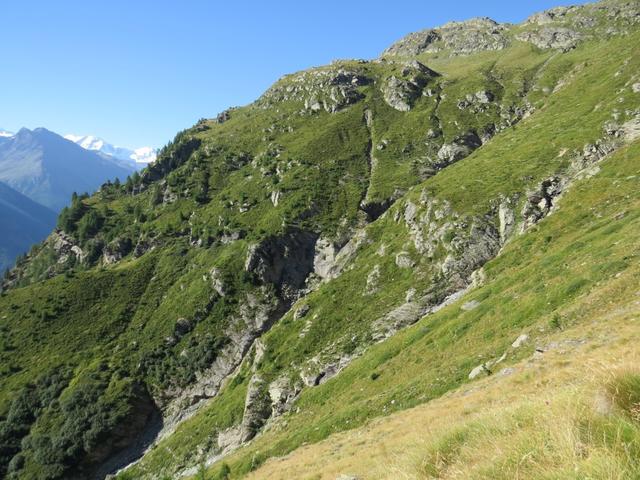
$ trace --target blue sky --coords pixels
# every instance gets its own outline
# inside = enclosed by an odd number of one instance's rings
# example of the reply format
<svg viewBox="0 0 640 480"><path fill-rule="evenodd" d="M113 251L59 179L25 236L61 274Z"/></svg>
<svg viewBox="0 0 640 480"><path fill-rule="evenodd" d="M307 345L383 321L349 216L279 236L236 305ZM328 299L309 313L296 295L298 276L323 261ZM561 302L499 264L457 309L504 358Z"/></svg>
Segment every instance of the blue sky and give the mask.
<svg viewBox="0 0 640 480"><path fill-rule="evenodd" d="M535 11L570 3L559 0L500 1L326 0L320 2L284 1L154 0L64 1L33 0L28 2L4 1L0 6L0 42L2 67L0 71L0 128L13 130L43 126L59 133L94 134L122 146L163 146L177 131L194 124L200 117L211 117L227 107L251 102L283 74L325 63L337 58L374 58L391 43L409 32L475 16L486 15L500 21L519 22Z"/></svg>

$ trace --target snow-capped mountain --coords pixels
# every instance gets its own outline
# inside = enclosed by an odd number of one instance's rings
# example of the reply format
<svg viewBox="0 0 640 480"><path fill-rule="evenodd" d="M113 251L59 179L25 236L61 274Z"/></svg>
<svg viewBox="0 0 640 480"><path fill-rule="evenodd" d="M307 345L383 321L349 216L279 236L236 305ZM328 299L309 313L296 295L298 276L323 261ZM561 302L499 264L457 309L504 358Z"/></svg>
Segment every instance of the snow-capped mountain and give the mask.
<svg viewBox="0 0 640 480"><path fill-rule="evenodd" d="M135 149L130 149L125 147L121 147L110 144L98 137L90 135L84 136L69 134L63 137L77 144L87 150L96 151L124 162L128 165L132 166L138 169L142 169L149 163L155 161L156 157L156 150L150 147L142 147Z"/></svg>
<svg viewBox="0 0 640 480"><path fill-rule="evenodd" d="M13 137L15 134L12 132L7 131L1 128L0 129L0 137Z"/></svg>

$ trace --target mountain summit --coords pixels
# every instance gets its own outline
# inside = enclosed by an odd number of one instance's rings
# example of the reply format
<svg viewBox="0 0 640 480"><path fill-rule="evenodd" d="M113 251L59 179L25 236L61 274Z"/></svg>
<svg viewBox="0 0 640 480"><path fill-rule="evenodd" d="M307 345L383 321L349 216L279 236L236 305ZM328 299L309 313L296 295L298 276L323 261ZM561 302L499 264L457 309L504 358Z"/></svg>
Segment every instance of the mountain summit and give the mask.
<svg viewBox="0 0 640 480"><path fill-rule="evenodd" d="M141 169L156 159L156 150L150 147L143 147L132 149L112 145L100 138L95 136L81 136L68 134L63 137L77 144L87 150L96 151L124 162L123 165L129 167L133 166L137 169Z"/></svg>

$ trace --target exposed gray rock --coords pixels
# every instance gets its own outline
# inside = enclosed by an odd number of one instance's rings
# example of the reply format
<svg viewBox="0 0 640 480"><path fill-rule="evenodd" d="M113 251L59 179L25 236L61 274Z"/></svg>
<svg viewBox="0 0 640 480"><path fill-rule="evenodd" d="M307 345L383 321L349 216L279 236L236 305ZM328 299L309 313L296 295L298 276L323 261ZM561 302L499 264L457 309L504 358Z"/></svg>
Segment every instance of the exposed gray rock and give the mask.
<svg viewBox="0 0 640 480"><path fill-rule="evenodd" d="M269 385L269 389L268 389L271 402L272 416L277 417L290 409L293 403L301 391L300 385L292 385L292 381L287 377L280 377Z"/></svg>
<svg viewBox="0 0 640 480"><path fill-rule="evenodd" d="M338 250L333 241L325 238L319 238L315 245L314 268L314 272L320 279L325 280L332 278L333 274L332 271L335 265L336 257Z"/></svg>
<svg viewBox="0 0 640 480"><path fill-rule="evenodd" d="M217 355L212 365L205 370L197 373L195 382L187 387L178 389L169 389L156 399L157 403L164 409L164 427L158 438L163 438L171 433L178 423L190 417L209 399L216 395L226 379L235 372L251 348L256 338L266 330L273 322L277 318L283 314L287 307L281 301L274 297L272 291L266 287L262 287L257 291L246 294L244 300L240 302L239 313L230 319L230 325L224 334L230 339Z"/></svg>
<svg viewBox="0 0 640 480"><path fill-rule="evenodd" d="M575 47L582 37L580 33L565 27L543 27L543 28L531 31L524 32L515 37L519 40L530 43L542 49L558 49L567 51Z"/></svg>
<svg viewBox="0 0 640 480"><path fill-rule="evenodd" d="M103 252L103 262L108 265L113 264L121 260L126 255L131 252L132 248L132 243L130 239L126 238L119 238L114 240L104 247Z"/></svg>
<svg viewBox="0 0 640 480"><path fill-rule="evenodd" d="M238 425L219 432L217 439L218 447L222 455L234 450L239 447L242 443L243 432L241 425Z"/></svg>
<svg viewBox="0 0 640 480"><path fill-rule="evenodd" d="M488 91L479 91L475 93L475 99L479 102L484 104L488 103L493 102L495 97L494 97L493 93L492 93Z"/></svg>
<svg viewBox="0 0 640 480"><path fill-rule="evenodd" d="M305 304L300 305L294 312L293 317L294 320L298 320L306 316L310 309L309 305L305 303Z"/></svg>
<svg viewBox="0 0 640 480"><path fill-rule="evenodd" d="M415 261L413 260L408 252L403 251L396 254L395 261L396 265L401 268L411 268L415 266Z"/></svg>
<svg viewBox="0 0 640 480"><path fill-rule="evenodd" d="M215 292L223 298L226 294L226 290L222 276L222 272L218 268L214 267L209 271L209 277L211 281L211 284Z"/></svg>
<svg viewBox="0 0 640 480"><path fill-rule="evenodd" d="M515 212L511 206L511 202L507 200L504 200L500 203L498 211L499 227L500 240L503 245L505 243L512 233L515 225Z"/></svg>
<svg viewBox="0 0 640 480"><path fill-rule="evenodd" d="M624 136L624 140L628 143L636 140L640 138L640 115L635 118L630 120L624 124L623 124L621 129ZM607 152L600 152L606 155Z"/></svg>
<svg viewBox="0 0 640 480"><path fill-rule="evenodd" d="M518 348L528 342L529 338L530 337L526 334L521 334L512 344L513 349L514 348Z"/></svg>
<svg viewBox="0 0 640 480"><path fill-rule="evenodd" d="M308 387L316 386L324 383L332 378L345 368L357 355L333 354L328 357L322 355L323 359L322 362L317 356L309 360L305 365L300 368L299 375L304 384Z"/></svg>
<svg viewBox="0 0 640 480"><path fill-rule="evenodd" d="M496 255L500 247L500 243L498 233L493 225L482 222L477 218L463 237L457 237L452 240L452 251L445 259L441 266L441 271L445 275L453 290L458 290L468 285L473 272L482 266Z"/></svg>
<svg viewBox="0 0 640 480"><path fill-rule="evenodd" d="M382 90L385 102L390 106L397 110L405 112L410 111L415 100L421 96L421 89L417 86L409 81L400 79L395 76L391 76L385 83Z"/></svg>
<svg viewBox="0 0 640 480"><path fill-rule="evenodd" d="M367 277L365 288L365 295L370 295L374 294L378 290L380 275L380 266L376 264L370 272Z"/></svg>
<svg viewBox="0 0 640 480"><path fill-rule="evenodd" d="M631 88L634 93L640 93L640 82L636 83L634 83Z"/></svg>
<svg viewBox="0 0 640 480"><path fill-rule="evenodd" d="M479 51L494 50L501 50L509 45L508 37L504 34L509 27L500 24L488 18L475 18L461 22L450 22L438 28L426 30L410 34L394 44L383 52L383 56L416 56L424 52L435 53L444 51L454 55L468 55Z"/></svg>
<svg viewBox="0 0 640 480"><path fill-rule="evenodd" d="M563 187L563 181L558 177L553 177L543 181L536 190L528 194L527 198L522 211L523 224L522 225L522 231L524 231L545 217L550 211L554 204L554 199L562 193Z"/></svg>
<svg viewBox="0 0 640 480"><path fill-rule="evenodd" d="M469 289L472 290L478 288L485 285L486 281L486 274L483 267L476 269L471 275L470 278L470 282Z"/></svg>
<svg viewBox="0 0 640 480"><path fill-rule="evenodd" d="M242 430L241 441L245 442L253 438L271 415L271 400L269 394L267 385L260 375L254 374L249 383L245 400L245 406L241 428Z"/></svg>
<svg viewBox="0 0 640 480"><path fill-rule="evenodd" d="M171 191L171 187L167 185L163 191L162 203L165 204L170 204L175 202L178 198L177 194Z"/></svg>
<svg viewBox="0 0 640 480"><path fill-rule="evenodd" d="M133 250L133 255L135 258L139 258L147 252L154 249L156 246L155 242L152 239L140 238L136 244Z"/></svg>
<svg viewBox="0 0 640 480"><path fill-rule="evenodd" d="M471 381L472 380L482 375L490 375L492 371L488 369L485 365L486 364L482 364L472 369L473 370L469 373L468 377Z"/></svg>
<svg viewBox="0 0 640 480"><path fill-rule="evenodd" d="M397 110L405 112L410 110L418 98L422 96L423 89L427 85L429 81L440 75L416 60L404 63L401 73L403 78L399 78L394 75L388 78L382 86L382 91L385 102L389 105Z"/></svg>
<svg viewBox="0 0 640 480"><path fill-rule="evenodd" d="M232 109L228 109L223 111L216 116L215 122L219 124L221 124L227 121L231 118L231 113Z"/></svg>
<svg viewBox="0 0 640 480"><path fill-rule="evenodd" d="M464 99L460 100L457 105L459 109L471 109L473 113L481 113L486 111L488 104L492 103L495 98L494 94L488 91L481 90L473 94L467 94Z"/></svg>
<svg viewBox="0 0 640 480"><path fill-rule="evenodd" d="M457 138L451 143L442 145L437 155L439 161L436 167L443 168L464 158L476 149L482 145L482 141L475 132L470 132Z"/></svg>
<svg viewBox="0 0 640 480"><path fill-rule="evenodd" d="M277 207L279 204L280 199L282 194L280 191L276 190L272 191L270 197L272 203L274 207Z"/></svg>
<svg viewBox="0 0 640 480"><path fill-rule="evenodd" d="M269 89L256 103L264 108L270 108L279 102L294 101L303 102L305 111L314 112L322 110L333 113L355 103L365 97L358 91L358 87L371 83L371 79L358 71L342 67L339 62L328 67L316 68L286 76Z"/></svg>
<svg viewBox="0 0 640 480"><path fill-rule="evenodd" d="M417 292L415 288L411 288L409 289L408 289L405 295L405 302L411 302L415 299L416 295Z"/></svg>
<svg viewBox="0 0 640 480"><path fill-rule="evenodd" d="M374 322L374 337L378 340L389 337L401 329L413 324L428 312L427 302L422 299L411 298L395 308L379 319Z"/></svg>
<svg viewBox="0 0 640 480"><path fill-rule="evenodd" d="M541 12L537 13L529 17L524 23L527 24L533 24L541 26L546 25L552 23L557 20L564 18L574 7L558 7Z"/></svg>
<svg viewBox="0 0 640 480"><path fill-rule="evenodd" d="M255 275L264 284L271 284L275 286L282 298L289 302L295 301L304 288L307 277L313 271L317 236L315 233L292 229L280 236L267 238L257 245L252 245L249 249L245 263L245 270Z"/></svg>
<svg viewBox="0 0 640 480"><path fill-rule="evenodd" d="M71 256L81 262L85 260L86 256L85 252L78 246L74 238L61 230L54 230L47 239L46 242L53 250L58 259L57 263L65 263Z"/></svg>

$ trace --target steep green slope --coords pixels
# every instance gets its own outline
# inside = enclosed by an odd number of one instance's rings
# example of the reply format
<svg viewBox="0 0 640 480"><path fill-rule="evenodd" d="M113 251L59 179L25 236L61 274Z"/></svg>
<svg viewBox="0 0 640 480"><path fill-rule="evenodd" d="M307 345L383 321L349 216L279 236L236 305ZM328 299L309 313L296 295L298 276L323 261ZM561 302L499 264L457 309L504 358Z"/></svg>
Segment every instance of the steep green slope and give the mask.
<svg viewBox="0 0 640 480"><path fill-rule="evenodd" d="M598 183L605 172L583 182L594 187L593 197L570 201L577 213L564 218L564 202L580 179L596 175L601 165L613 165L608 175L628 177L633 155L618 172L612 158L638 135L639 89L636 21L639 3L610 1L567 12L560 20L504 28L478 21L446 27L435 32L446 47L408 53L398 48L376 61L345 61L284 77L252 105L226 112L179 134L161 153L157 162L122 185L107 183L93 197L76 197L60 217L57 230L6 278L0 302L2 336L0 390L0 467L14 478L100 478L137 458L157 435L157 444L121 477L141 478L194 473L198 463L219 459L258 437L228 460L233 476L249 472L267 459L381 415L435 398L460 385L479 362L478 356L505 349L516 331L562 314L582 292L623 267L617 253L629 254L631 234L608 254L612 264L601 268L598 257L559 274L559 265L578 265L581 249L560 250L573 234L583 237L583 253L601 250L615 232L608 216L594 227L588 204L609 201L611 193ZM549 30L561 36L579 20L577 46L536 44ZM472 301L461 315L458 306L445 307L466 293ZM597 38L604 24L611 28L605 37ZM621 217L620 226L634 219L630 213ZM397 333L425 316L418 327ZM508 293L520 279L522 292ZM546 224L567 221L572 227Z"/></svg>
<svg viewBox="0 0 640 480"><path fill-rule="evenodd" d="M468 158L443 171L413 190L370 227L349 270L304 299L310 308L303 319L294 320L295 310L283 318L264 338L264 356L255 369L272 382L282 370L320 375L334 370L372 335L375 339L398 327L395 322L411 323L426 306L439 303L443 296L457 290L441 283L441 273L432 269L449 251L464 258L474 243L465 245L465 228L484 220L493 224L494 237L498 238L501 230L514 233L528 222L528 199L541 200L532 187L551 177L566 178L566 187L576 178L593 174L600 156L584 157L584 144L611 137L601 129L621 103L616 93L617 66L627 61L628 72L635 72L639 60L631 43L622 41L600 46L609 55L598 55L598 49L576 51L562 58L580 64L584 58L601 58L574 80L573 87L558 91L546 106L512 131L506 132ZM579 321L563 316L563 309L570 310L574 299L593 285L623 270L632 257L633 230L621 237L616 252L605 249L621 222L610 223L616 214L636 225L628 213L633 211L636 149L626 155L624 165L610 164L608 175L630 182L626 193L613 194L621 185L605 178L591 189L587 183L581 198L566 200L552 218L562 223L546 231L517 238L483 270L487 286L464 298L480 305L461 315L460 304L425 318L423 326L394 337L374 349L327 384L304 392L294 405L299 413L286 417L231 464L233 472L247 472L272 455L281 455L306 442L316 441L333 432L355 427L368 419L438 397L467 379L469 372L493 352L503 352L520 332L538 322L543 325ZM213 403L150 453L134 473L156 471L175 465L175 456L197 459L196 445L203 444L235 419L217 416L218 404ZM375 295L362 295L377 264L380 268ZM418 251L414 244L423 231L421 243L436 242L433 256ZM396 252L408 252L414 263L409 270L398 265ZM580 124L574 120L584 99L593 98L601 107L585 104ZM615 213L597 213L596 222L590 205L605 204ZM500 228L500 218L514 214L508 231ZM379 318L393 307L398 307L395 316L382 323ZM564 205L570 205L577 213L564 217ZM629 105L637 108L638 97L631 96ZM582 250L576 248L575 237L582 238ZM584 236L591 229L598 229L593 238ZM620 78L619 88L624 88L629 79ZM446 244L460 244L458 252ZM503 200L512 199L501 211ZM454 209L467 213L456 217ZM426 304L416 300L425 295ZM568 268L574 261L576 272Z"/></svg>
<svg viewBox="0 0 640 480"><path fill-rule="evenodd" d="M637 335L639 270L637 237L640 226L637 194L640 145L639 141L602 161L601 171L591 178L578 181L559 202L558 211L525 234L512 240L496 259L485 264L483 285L453 303L371 349L332 380L303 394L296 404L301 411L289 414L246 448L226 460L233 473L244 473L270 456L280 456L301 445L317 441L331 433L360 425L367 419L389 414L439 397L461 384L468 395L487 387L487 381L478 387L478 379L494 373L492 382L521 371L520 382L495 395L517 397L519 387L531 397L537 393L556 400L568 389L591 382L594 367L584 368L586 359L603 369L629 362L630 368L640 352L632 339ZM454 421L464 425L450 438L443 434L442 443L433 442L432 465L422 465L423 471L413 475L409 470L385 471L384 479L405 475L409 478L515 478L518 474L533 478L611 478L603 467L620 468L621 478L634 478L640 470L636 453L639 443L637 418L615 418L601 414L592 420L613 437L600 446L596 430L582 446L584 452L574 459L565 452L551 452L533 441L514 453L536 455L530 462L517 463L522 458L510 456L509 445L483 431L483 442L498 444L493 460L469 477L446 469L466 443L472 444L477 428L492 428L493 417L513 422L528 433L535 428L502 405L488 411L490 417L469 425L462 413ZM371 451L361 450L352 444L361 470L371 461ZM300 476L280 478L326 477L317 467ZM488 368L472 381L467 374L482 363ZM272 464L269 475L258 468L254 478L277 478ZM634 356L616 359L617 348L628 348ZM537 366L556 354L562 358L555 365ZM579 421L592 421L585 412L573 405ZM587 411L593 401L588 391L583 393ZM629 436L615 440L616 427ZM543 375L559 378L548 387ZM551 423L541 428L560 436ZM304 462L325 463L306 454ZM527 336L515 348L511 344L523 334ZM465 393L458 393L457 402L463 405ZM438 453L443 456L441 465L437 459ZM475 468L463 463L459 468ZM617 319L625 313L631 318ZM600 447L606 451L601 459Z"/></svg>

